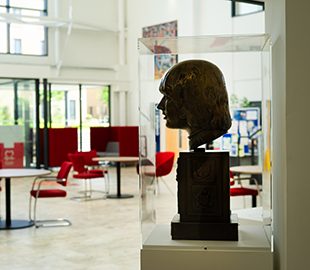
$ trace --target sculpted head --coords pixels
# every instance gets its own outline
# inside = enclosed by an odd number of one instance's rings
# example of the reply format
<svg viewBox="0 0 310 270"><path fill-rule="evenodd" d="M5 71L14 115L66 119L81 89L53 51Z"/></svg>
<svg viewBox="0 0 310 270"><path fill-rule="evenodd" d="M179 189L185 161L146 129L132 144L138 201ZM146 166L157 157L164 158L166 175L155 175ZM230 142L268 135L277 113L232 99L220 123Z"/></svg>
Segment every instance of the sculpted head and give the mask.
<svg viewBox="0 0 310 270"><path fill-rule="evenodd" d="M160 84L159 91L164 95L157 107L158 109L162 110L167 128L185 129L189 135L189 139L190 149L194 149L203 144L210 142L219 137L227 132L231 125L231 119L229 111L228 96L223 75L219 68L215 65L205 60L187 60L176 64L168 70L162 78Z"/></svg>

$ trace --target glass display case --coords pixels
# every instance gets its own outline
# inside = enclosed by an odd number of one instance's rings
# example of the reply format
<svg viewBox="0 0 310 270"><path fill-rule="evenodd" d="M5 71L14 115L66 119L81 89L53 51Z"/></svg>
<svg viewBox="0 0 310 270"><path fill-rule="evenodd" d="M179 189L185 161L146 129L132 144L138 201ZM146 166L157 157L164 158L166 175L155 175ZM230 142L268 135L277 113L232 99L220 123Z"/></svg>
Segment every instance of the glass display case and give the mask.
<svg viewBox="0 0 310 270"><path fill-rule="evenodd" d="M156 135L158 135L158 116L155 109L161 98L158 88L160 80L155 78L155 74L164 75L165 69L174 64L171 60L178 62L189 59L203 59L213 63L219 67L224 75L229 95L236 93L236 88L243 89L244 93L254 91L255 96L261 101L261 124L262 130L260 163L263 167L262 180L262 221L270 243L272 232L272 197L271 187L272 183L272 166L271 113L272 109L271 92L271 38L269 34L257 35L207 36L188 37L156 38L142 38L138 40L139 66L139 84L140 94L139 101L140 123L140 162L139 166L140 188L140 213L141 235L141 247L158 225L157 219L161 214L157 206L157 199L156 186L155 160L156 148ZM174 199L175 205L171 205L171 201L167 202L166 209L171 208L172 212L177 211L177 200L175 195ZM256 88L252 89L247 82L255 79ZM167 224L169 227L171 220L167 220Z"/></svg>

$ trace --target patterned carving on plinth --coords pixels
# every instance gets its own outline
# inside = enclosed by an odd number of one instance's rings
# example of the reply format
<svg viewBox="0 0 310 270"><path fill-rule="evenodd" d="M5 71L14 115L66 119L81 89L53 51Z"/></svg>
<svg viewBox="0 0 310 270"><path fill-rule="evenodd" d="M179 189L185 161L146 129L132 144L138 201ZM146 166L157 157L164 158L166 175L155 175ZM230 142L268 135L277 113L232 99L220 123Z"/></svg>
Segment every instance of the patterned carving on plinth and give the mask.
<svg viewBox="0 0 310 270"><path fill-rule="evenodd" d="M196 185L198 186L193 186L193 205L192 207L194 212L204 212L212 210L216 205L216 196L215 191L213 187L207 187L200 185L201 186Z"/></svg>
<svg viewBox="0 0 310 270"><path fill-rule="evenodd" d="M214 179L214 161L207 161L201 162L198 160L193 160L193 165L192 163L193 171L193 180L199 182L204 182L213 181Z"/></svg>
<svg viewBox="0 0 310 270"><path fill-rule="evenodd" d="M177 175L178 187L178 213L171 223L171 231L172 239L179 240L230 240L234 241L238 240L238 222L230 220L230 190L229 167L229 151L207 151L205 152L181 152L178 159Z"/></svg>
<svg viewBox="0 0 310 270"><path fill-rule="evenodd" d="M199 221L222 222L228 222L230 217L229 204L229 153L224 151L219 152L215 151L209 151L205 152L181 152L178 161L177 177L178 185L178 211L181 221Z"/></svg>

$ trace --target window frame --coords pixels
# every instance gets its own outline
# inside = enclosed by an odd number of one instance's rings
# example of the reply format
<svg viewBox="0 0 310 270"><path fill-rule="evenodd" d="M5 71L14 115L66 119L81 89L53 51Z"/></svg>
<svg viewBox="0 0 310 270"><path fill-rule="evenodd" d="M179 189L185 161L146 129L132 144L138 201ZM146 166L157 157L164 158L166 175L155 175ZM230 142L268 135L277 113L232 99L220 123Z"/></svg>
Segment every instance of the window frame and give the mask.
<svg viewBox="0 0 310 270"><path fill-rule="evenodd" d="M48 56L48 27L44 26L44 38L45 44L44 48L44 52L42 55L42 49L40 53L41 54L27 54L11 52L11 32L10 27L11 23L4 22L7 26L6 36L7 40L7 44L6 53L4 52L0 52L0 54L16 55L29 56L38 56L40 57L44 56ZM22 10L35 11L40 12L40 16L46 16L48 15L47 8L47 0L42 0L45 8L41 9L27 8L23 7L13 6L10 5L10 0L6 0L6 5L0 5L0 8L6 8L6 14L10 14L11 10L20 10L20 14ZM18 24L19 23L14 22L14 24ZM22 40L21 42L21 48L22 46ZM16 14L15 12L12 14ZM21 25L23 25L24 24L19 24Z"/></svg>
<svg viewBox="0 0 310 270"><path fill-rule="evenodd" d="M234 17L238 17L253 14L264 11L265 9L265 3L260 1L245 0L239 1L232 0L231 3L231 16ZM236 4L240 4L238 3L250 4L255 5L262 6L262 10L256 11L251 12L242 14L236 14Z"/></svg>

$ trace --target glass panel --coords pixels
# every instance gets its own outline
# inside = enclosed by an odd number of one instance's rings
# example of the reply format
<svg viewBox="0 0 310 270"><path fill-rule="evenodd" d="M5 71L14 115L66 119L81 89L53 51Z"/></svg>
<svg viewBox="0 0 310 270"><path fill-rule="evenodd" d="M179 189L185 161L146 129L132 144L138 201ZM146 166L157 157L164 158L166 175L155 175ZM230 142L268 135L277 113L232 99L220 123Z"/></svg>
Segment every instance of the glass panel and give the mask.
<svg viewBox="0 0 310 270"><path fill-rule="evenodd" d="M51 115L51 127L54 128L75 127L79 127L79 121L80 123L79 114L79 89L78 85L60 84L51 84L51 110L50 108ZM43 115L43 106L41 106L41 115ZM41 85L41 93L43 93L43 85ZM43 103L43 96L42 94L41 102Z"/></svg>
<svg viewBox="0 0 310 270"><path fill-rule="evenodd" d="M36 124L35 117L36 119L35 102L35 80L22 80L0 79L0 126L14 126L18 125L23 127L24 156L23 161L25 167L30 167L35 166L36 162L35 157L35 142ZM3 140L2 143L6 143Z"/></svg>
<svg viewBox="0 0 310 270"><path fill-rule="evenodd" d="M246 89L259 94L256 99L262 103L262 133L258 158L258 164L262 165L264 169L263 178L263 199L262 204L264 210L266 205L267 217L264 212L264 224L270 224L271 194L270 188L272 164L272 147L270 138L271 134L270 112L272 111L271 107L270 66L270 35L264 35L222 36L209 36L166 38L147 38L139 39L138 45L139 51L139 78L140 100L139 106L140 116L140 213L142 244L164 214L160 207L156 205L156 196L154 196L155 148L155 137L154 104L159 102L161 96L158 90L159 82L155 77L154 58L156 55L167 54L168 49L171 54L176 54L179 62L188 59L205 59L216 64L223 72L227 85L228 93L231 94ZM255 85L256 88L250 87L247 83L253 76L253 71L257 75L258 81ZM270 172L266 180L265 167L266 163L269 164ZM169 222L165 220L165 224L170 224L173 215L172 214ZM245 82L244 85L240 85L241 80ZM263 211L261 207L258 211ZM266 183L269 187L265 188Z"/></svg>
<svg viewBox="0 0 310 270"><path fill-rule="evenodd" d="M20 40L20 45L22 55L23 54L38 55L42 55L42 42L45 42L45 30L43 26L35 25L14 24L12 23L10 27L10 37L11 47L10 49L11 53L21 53L16 51L15 46L15 40Z"/></svg>
<svg viewBox="0 0 310 270"><path fill-rule="evenodd" d="M271 242L272 230L273 209L272 202L272 185L273 165L273 161L272 128L272 100L271 77L271 65L270 54L269 50L271 47L271 41L267 42L262 53L262 107L262 118L263 140L263 145L262 149L263 155L263 188L262 192L263 202L263 216L266 234Z"/></svg>
<svg viewBox="0 0 310 270"><path fill-rule="evenodd" d="M36 9L43 10L44 8L44 0L26 0L28 1L20 0L10 0L10 6L17 7L25 8Z"/></svg>
<svg viewBox="0 0 310 270"><path fill-rule="evenodd" d="M0 22L0 53L7 53L7 24L5 23Z"/></svg>
<svg viewBox="0 0 310 270"><path fill-rule="evenodd" d="M110 126L110 86L94 85L82 85L82 89L81 93L82 97L82 150L86 151L90 150L90 127L98 126L102 126L106 127Z"/></svg>
<svg viewBox="0 0 310 270"><path fill-rule="evenodd" d="M233 36L200 36L188 38L189 37L168 38L170 39L161 37L140 39L139 38L139 42L149 50L156 55L166 54L168 53L161 53L164 47L166 52L168 50L173 54L197 54L201 53L230 52L248 52L252 51L261 52L266 42L269 38L269 35L265 35L255 35Z"/></svg>
<svg viewBox="0 0 310 270"><path fill-rule="evenodd" d="M7 13L7 9L3 7L0 7L0 13ZM1 20L4 20L2 17Z"/></svg>
<svg viewBox="0 0 310 270"><path fill-rule="evenodd" d="M139 128L140 152L139 172L140 184L140 215L142 243L146 240L146 238L155 226L156 224L156 212L155 183L156 185L155 176L155 152L156 148L155 139L155 103L160 102L155 100L155 87L154 74L155 70L154 65L154 54L147 47L140 43L139 44L139 86L140 90L139 105L140 116L139 121L140 130Z"/></svg>
<svg viewBox="0 0 310 270"><path fill-rule="evenodd" d="M5 6L6 5L6 1L8 0L0 0L0 5L4 5Z"/></svg>
<svg viewBox="0 0 310 270"><path fill-rule="evenodd" d="M37 17L42 16L46 16L46 13L41 11L27 10L20 9L16 8L10 8L10 13L13 14L19 14L27 16L32 16ZM21 18L22 21L29 22L39 22L39 18Z"/></svg>

